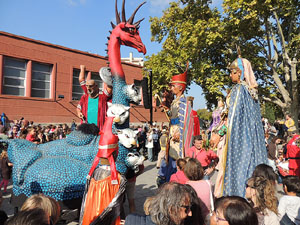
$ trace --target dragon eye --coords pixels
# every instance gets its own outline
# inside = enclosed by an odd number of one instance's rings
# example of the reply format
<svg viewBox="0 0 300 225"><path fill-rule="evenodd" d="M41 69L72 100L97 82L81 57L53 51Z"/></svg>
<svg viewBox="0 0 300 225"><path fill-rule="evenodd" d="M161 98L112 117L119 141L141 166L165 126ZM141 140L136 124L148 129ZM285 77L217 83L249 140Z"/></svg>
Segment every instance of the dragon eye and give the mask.
<svg viewBox="0 0 300 225"><path fill-rule="evenodd" d="M135 28L131 27L128 28L130 33L133 34L135 33Z"/></svg>

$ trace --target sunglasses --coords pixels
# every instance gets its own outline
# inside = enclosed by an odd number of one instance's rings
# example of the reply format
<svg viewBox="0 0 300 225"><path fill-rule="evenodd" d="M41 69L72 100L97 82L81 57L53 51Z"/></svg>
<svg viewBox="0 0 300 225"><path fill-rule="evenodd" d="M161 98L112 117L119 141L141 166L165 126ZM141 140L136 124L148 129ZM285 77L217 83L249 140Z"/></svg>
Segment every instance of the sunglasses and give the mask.
<svg viewBox="0 0 300 225"><path fill-rule="evenodd" d="M185 208L185 213L187 214L191 211L191 207L193 206L190 205L186 206L184 205L180 205L180 207Z"/></svg>
<svg viewBox="0 0 300 225"><path fill-rule="evenodd" d="M255 189L255 187L250 185L246 182L245 185L247 189L249 187Z"/></svg>

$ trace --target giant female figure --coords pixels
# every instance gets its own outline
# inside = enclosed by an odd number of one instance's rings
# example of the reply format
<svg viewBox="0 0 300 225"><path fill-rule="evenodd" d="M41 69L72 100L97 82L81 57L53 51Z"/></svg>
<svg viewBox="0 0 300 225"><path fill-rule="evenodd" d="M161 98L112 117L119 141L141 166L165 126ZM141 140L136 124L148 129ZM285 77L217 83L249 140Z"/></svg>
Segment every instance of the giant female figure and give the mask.
<svg viewBox="0 0 300 225"><path fill-rule="evenodd" d="M256 165L267 162L267 154L264 142L264 134L261 119L260 107L257 96L257 83L249 61L246 59L239 57L230 65L230 77L235 84L232 89L226 100L229 108L228 117L228 130L223 153L224 155L222 164L224 169L224 177L221 185L223 196L229 195L230 196L235 195L244 197L245 193L245 182L251 175Z"/></svg>

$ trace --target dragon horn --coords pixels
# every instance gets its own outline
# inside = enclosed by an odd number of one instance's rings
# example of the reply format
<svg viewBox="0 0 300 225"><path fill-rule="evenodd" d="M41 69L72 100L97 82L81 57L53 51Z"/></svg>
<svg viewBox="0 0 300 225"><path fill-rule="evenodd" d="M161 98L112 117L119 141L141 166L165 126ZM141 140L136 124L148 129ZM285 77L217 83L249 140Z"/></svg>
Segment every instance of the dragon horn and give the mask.
<svg viewBox="0 0 300 225"><path fill-rule="evenodd" d="M115 10L116 18L116 22L118 25L121 21L120 20L120 16L118 12L117 4L117 0L116 0L115 5Z"/></svg>
<svg viewBox="0 0 300 225"><path fill-rule="evenodd" d="M125 8L125 0L123 0L122 7L122 22L125 22L126 24Z"/></svg>
<svg viewBox="0 0 300 225"><path fill-rule="evenodd" d="M111 22L111 25L113 29L117 26Z"/></svg>
<svg viewBox="0 0 300 225"><path fill-rule="evenodd" d="M134 24L135 27L138 27L140 23L144 20L144 18L140 20L135 23Z"/></svg>
<svg viewBox="0 0 300 225"><path fill-rule="evenodd" d="M147 2L144 2L140 4L133 13L131 17L128 19L128 23L131 24L132 24L136 13L141 6Z"/></svg>

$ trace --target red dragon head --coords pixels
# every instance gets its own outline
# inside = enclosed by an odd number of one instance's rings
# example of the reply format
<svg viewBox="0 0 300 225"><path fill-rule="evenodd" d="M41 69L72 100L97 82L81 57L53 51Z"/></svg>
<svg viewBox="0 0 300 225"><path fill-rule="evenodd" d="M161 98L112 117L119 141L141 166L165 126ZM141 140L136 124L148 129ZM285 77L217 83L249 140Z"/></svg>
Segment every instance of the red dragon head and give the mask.
<svg viewBox="0 0 300 225"><path fill-rule="evenodd" d="M112 32L112 36L113 35L119 39L121 45L129 46L135 48L140 52L141 52L146 55L146 49L140 37L138 29L139 29L139 25L142 20L144 20L144 18L140 20L135 23L133 23L134 17L139 8L144 4L146 3L144 2L139 5L128 20L126 20L125 13L125 0L123 0L122 7L122 21L121 23L120 16L117 6L117 0L116 1L115 7L116 13L116 20L117 26L112 23L111 24L113 28Z"/></svg>

